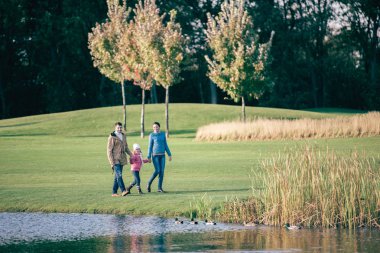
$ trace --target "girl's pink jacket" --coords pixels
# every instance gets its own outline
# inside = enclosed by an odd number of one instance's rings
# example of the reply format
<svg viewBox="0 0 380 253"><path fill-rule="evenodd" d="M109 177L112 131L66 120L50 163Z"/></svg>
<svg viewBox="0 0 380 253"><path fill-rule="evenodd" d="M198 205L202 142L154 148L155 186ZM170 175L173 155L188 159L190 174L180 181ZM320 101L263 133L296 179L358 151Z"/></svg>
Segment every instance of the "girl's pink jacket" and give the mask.
<svg viewBox="0 0 380 253"><path fill-rule="evenodd" d="M147 163L149 162L148 159L142 159L141 155L137 154L133 154L133 157L132 155L130 159L131 167L131 171L140 171L141 167L142 167L143 163Z"/></svg>

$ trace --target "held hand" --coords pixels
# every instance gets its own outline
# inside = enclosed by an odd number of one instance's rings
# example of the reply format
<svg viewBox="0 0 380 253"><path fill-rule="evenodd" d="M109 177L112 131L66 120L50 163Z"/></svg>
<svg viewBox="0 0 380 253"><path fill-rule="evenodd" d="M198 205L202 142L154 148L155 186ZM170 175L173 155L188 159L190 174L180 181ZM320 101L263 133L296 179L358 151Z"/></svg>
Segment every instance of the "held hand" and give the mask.
<svg viewBox="0 0 380 253"><path fill-rule="evenodd" d="M114 172L114 166L111 166L112 171L112 175Z"/></svg>
<svg viewBox="0 0 380 253"><path fill-rule="evenodd" d="M152 160L151 159L150 157L148 160L148 161L150 164Z"/></svg>
<svg viewBox="0 0 380 253"><path fill-rule="evenodd" d="M172 157L170 155L168 158L169 161L172 161Z"/></svg>

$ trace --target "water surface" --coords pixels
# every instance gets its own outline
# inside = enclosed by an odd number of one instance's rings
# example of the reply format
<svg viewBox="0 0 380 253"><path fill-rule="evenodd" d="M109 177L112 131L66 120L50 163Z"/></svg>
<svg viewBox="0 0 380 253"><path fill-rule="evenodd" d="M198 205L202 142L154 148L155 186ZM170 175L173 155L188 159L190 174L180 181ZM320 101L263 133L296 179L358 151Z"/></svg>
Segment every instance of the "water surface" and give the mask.
<svg viewBox="0 0 380 253"><path fill-rule="evenodd" d="M0 252L130 252L216 252L223 251L246 252L377 252L380 247L380 231L363 229L355 231L341 230L319 230L303 229L295 231L288 231L282 228L276 228L264 226L249 228L238 225L220 224L213 226L206 225L202 222L197 225L193 225L186 221L182 225L175 224L173 220L156 217L143 217L108 215L80 214L62 214L56 213L52 214L38 213L0 213Z"/></svg>

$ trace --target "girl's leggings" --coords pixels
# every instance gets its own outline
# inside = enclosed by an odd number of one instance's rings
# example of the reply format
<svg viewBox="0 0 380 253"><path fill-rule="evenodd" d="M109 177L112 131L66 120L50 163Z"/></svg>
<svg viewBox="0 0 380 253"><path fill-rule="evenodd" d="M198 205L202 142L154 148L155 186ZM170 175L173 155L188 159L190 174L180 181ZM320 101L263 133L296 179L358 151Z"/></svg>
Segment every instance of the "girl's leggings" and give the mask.
<svg viewBox="0 0 380 253"><path fill-rule="evenodd" d="M137 185L138 189L140 186L140 180L141 182L140 178L139 171L132 171L133 177L134 175L134 180L131 184L132 188L134 185Z"/></svg>

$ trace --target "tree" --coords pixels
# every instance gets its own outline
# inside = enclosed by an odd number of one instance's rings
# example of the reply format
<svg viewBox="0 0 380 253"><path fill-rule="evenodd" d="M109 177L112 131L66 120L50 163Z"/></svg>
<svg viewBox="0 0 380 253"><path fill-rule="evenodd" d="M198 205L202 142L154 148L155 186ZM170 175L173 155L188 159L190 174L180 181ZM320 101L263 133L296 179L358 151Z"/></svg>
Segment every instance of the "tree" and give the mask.
<svg viewBox="0 0 380 253"><path fill-rule="evenodd" d="M185 70L181 74L184 80L170 90L171 94L171 101L186 101L206 103L212 103L216 104L218 100L217 95L217 86L206 76L207 68L207 63L204 57L208 49L205 45L206 43L204 30L206 29L207 17L207 13L217 14L219 12L221 3L225 0L204 0L200 1L188 0L172 0L170 1L159 1L158 4L160 9L168 13L171 9L182 10L177 13L176 21L180 23L182 29L182 33L185 34L189 41L187 46L191 53L191 58L194 62L189 65L193 65L195 62L197 66L196 69L192 68L190 72Z"/></svg>
<svg viewBox="0 0 380 253"><path fill-rule="evenodd" d="M130 51L130 57L126 61L124 66L130 74L130 78L134 80L134 84L140 86L142 90L141 125L141 137L144 137L145 94L145 90L151 90L153 80L152 67L153 69L152 60L154 51L157 43L160 43L160 37L162 33L162 24L164 16L159 16L159 10L155 4L155 1L147 0L144 3L140 0L136 5L134 12L134 17L133 22L130 22L129 28L122 38L122 40L128 43L121 43L121 51L127 50Z"/></svg>
<svg viewBox="0 0 380 253"><path fill-rule="evenodd" d="M98 68L101 73L114 81L121 84L123 104L124 119L124 130L126 130L126 103L125 98L124 83L128 74L124 73L125 69L118 59L119 55L121 54L119 44L121 35L126 31L127 19L131 9L127 9L125 0L123 1L123 5L119 5L119 1L107 0L108 12L107 14L108 18L104 23L96 25L89 34L88 42L88 46L93 59L94 66Z"/></svg>
<svg viewBox="0 0 380 253"><path fill-rule="evenodd" d="M162 35L156 45L156 50L153 51L153 56L152 58L154 78L158 84L165 88L166 92L165 97L165 108L166 130L166 137L169 137L169 87L181 81L180 73L182 69L181 65L184 61L187 41L182 34L181 26L175 22L176 12L175 10L170 10L170 19L163 28Z"/></svg>
<svg viewBox="0 0 380 253"><path fill-rule="evenodd" d="M259 45L258 38L254 31L252 21L245 8L245 0L231 0L223 3L221 7L221 11L214 19L209 13L206 34L208 44L212 51L212 59L206 56L209 68L208 75L214 83L236 101L241 99L242 103L242 114L241 118L244 122L246 118L245 111L245 96L252 96L257 98L261 96L267 87L267 83L265 73L265 69L268 57L268 51L272 40L273 32L268 43Z"/></svg>
<svg viewBox="0 0 380 253"><path fill-rule="evenodd" d="M348 0L341 0L342 5L347 11L346 15L349 26L348 31L352 40L358 44L358 50L367 76L368 84L367 90L363 93L366 93L367 105L368 108L376 109L380 108L379 95L380 97L380 84L379 80L380 70L379 66L380 52L380 37L379 33L380 27L380 5L379 1L373 0L362 0L358 1Z"/></svg>
<svg viewBox="0 0 380 253"><path fill-rule="evenodd" d="M18 55L20 55L23 50L26 51L23 45L25 29L24 25L20 22L16 22L24 18L24 11L22 7L26 4L22 2L17 3L14 1L2 1L0 4L0 52L1 57L0 58L0 119L10 116L11 102L7 95L12 89L12 82L23 73L19 66L20 59L18 59ZM20 93L20 84L13 88ZM16 83L23 83L16 79ZM18 73L15 75L12 73Z"/></svg>
<svg viewBox="0 0 380 253"><path fill-rule="evenodd" d="M330 35L328 24L332 17L332 7L333 0L311 0L304 3L299 3L296 8L289 5L289 8L293 8L293 20L300 19L299 22L302 29L301 34L303 34L304 40L306 42L304 45L305 50L309 57L307 64L309 65L312 88L312 92L314 103L314 107L326 107L327 103L326 99L328 86L326 63L328 58L328 51L326 45L326 38Z"/></svg>

